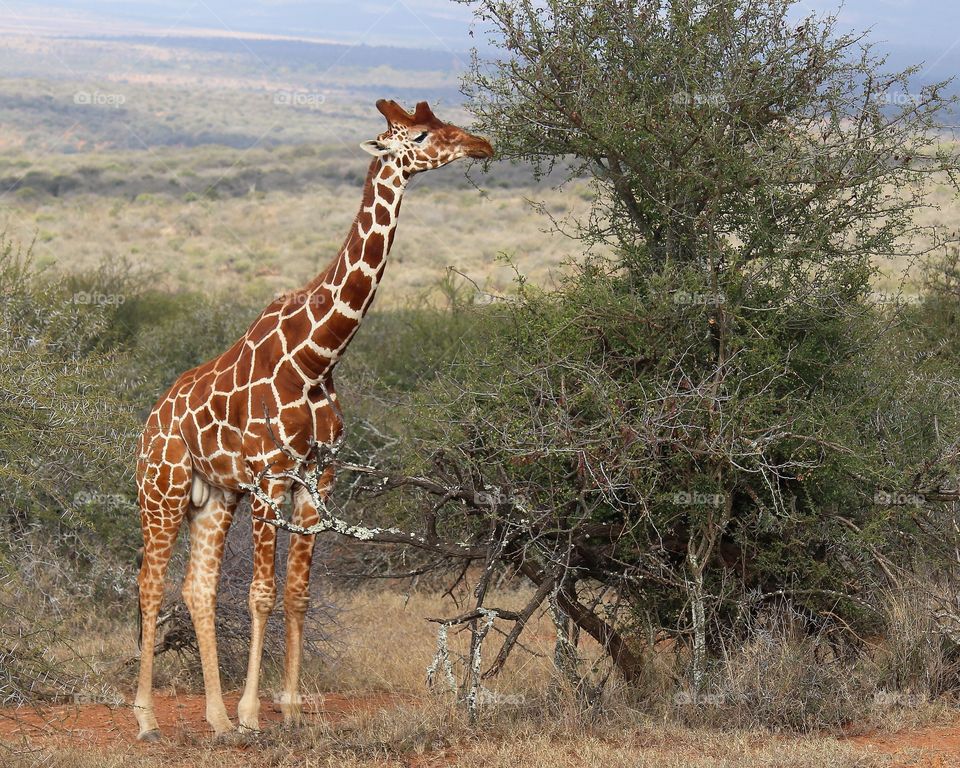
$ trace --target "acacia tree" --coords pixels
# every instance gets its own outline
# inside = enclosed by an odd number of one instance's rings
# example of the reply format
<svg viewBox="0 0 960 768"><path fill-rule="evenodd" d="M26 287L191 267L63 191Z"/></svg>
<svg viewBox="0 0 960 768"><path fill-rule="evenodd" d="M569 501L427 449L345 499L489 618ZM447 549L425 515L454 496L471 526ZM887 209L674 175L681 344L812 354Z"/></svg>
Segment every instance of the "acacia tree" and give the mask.
<svg viewBox="0 0 960 768"><path fill-rule="evenodd" d="M503 391L472 399L465 417L501 463L555 456L570 448L578 464L557 469L588 480L565 485L582 511L587 490L595 491L598 505L634 535L635 554L620 576L653 560L645 579L685 584L697 670L706 654L706 602L720 611L723 590L792 595L817 612L827 599L864 604L870 576L856 573L866 550L840 545L851 530L862 534L875 503L891 498L890 488L935 486L955 465L956 374L921 367L906 377L913 353L897 349L896 313L872 300L873 283L888 256L907 262L944 251L953 241L939 228L918 223L917 212L928 208L931 179L956 184L959 157L938 131L952 104L945 81L914 88L918 67L891 73L862 35L838 33L835 16L799 18L794 0L567 1L482 0L473 6L492 31L496 57L475 57L465 88L480 129L491 135L501 157L531 163L540 174L565 162L569 181L588 178L596 194L589 218L553 222L582 243L611 245L614 256L590 261L557 295L520 299L524 308L507 313L528 327L509 335L517 377ZM554 509L559 479L526 473L533 497L548 487ZM916 523L882 509L885 524L914 530ZM519 434L504 428L510 414L524 421ZM671 591L645 589L639 603Z"/></svg>
<svg viewBox="0 0 960 768"><path fill-rule="evenodd" d="M944 241L937 229L916 224L912 213L927 206L926 179L944 172L954 180L957 156L939 144L937 130L952 100L944 96L947 81L913 88L919 66L890 74L862 35L838 33L834 16L797 18L795 0L638 0L549 0L483 0L475 4L477 16L491 27L498 55L488 60L477 56L464 85L479 128L493 136L500 158L530 162L542 173L561 159L570 161L569 178L591 178L598 193L591 218L573 223L575 235L587 241L609 241L653 271L672 261L741 271L756 261L801 268L869 271L869 259L913 254L938 247Z"/></svg>

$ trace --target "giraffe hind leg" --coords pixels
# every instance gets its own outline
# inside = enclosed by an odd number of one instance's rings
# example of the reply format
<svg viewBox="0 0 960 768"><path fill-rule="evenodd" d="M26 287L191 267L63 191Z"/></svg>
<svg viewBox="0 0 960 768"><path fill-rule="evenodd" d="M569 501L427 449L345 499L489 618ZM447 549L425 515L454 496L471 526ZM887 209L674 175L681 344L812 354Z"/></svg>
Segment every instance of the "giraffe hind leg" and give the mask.
<svg viewBox="0 0 960 768"><path fill-rule="evenodd" d="M144 543L137 582L139 627L140 664L134 710L139 727L138 740L155 740L161 735L153 708L152 693L154 652L156 643L157 619L163 598L166 571L187 506L186 493L177 493L177 488L168 488L165 494L152 483L143 483L140 492L141 524Z"/></svg>

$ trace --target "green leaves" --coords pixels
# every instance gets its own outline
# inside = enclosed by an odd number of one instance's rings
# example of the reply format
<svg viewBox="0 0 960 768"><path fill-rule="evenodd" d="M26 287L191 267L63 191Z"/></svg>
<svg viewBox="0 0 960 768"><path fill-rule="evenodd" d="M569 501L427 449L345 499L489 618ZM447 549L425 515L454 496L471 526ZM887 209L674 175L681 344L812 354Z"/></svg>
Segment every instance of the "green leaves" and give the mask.
<svg viewBox="0 0 960 768"><path fill-rule="evenodd" d="M0 517L5 528L18 534L35 525L50 531L109 540L112 545L131 545L136 518L132 473L136 424L133 408L121 399L118 383L123 381L122 361L116 350L98 351L99 339L109 330L111 306L77 300L78 294L62 284L33 273L27 255L5 240L0 245L0 290L4 310L0 319L0 479Z"/></svg>
<svg viewBox="0 0 960 768"><path fill-rule="evenodd" d="M501 157L527 162L543 173L561 158L573 159L571 175L593 175L600 191L592 215L572 231L586 241L613 243L629 254L642 246L648 257L644 271L656 271L669 261L708 266L721 256L732 269L756 262L776 272L845 270L849 264L923 251L923 242L943 243L946 234L920 224L912 214L927 205L923 191L930 175L956 171L956 150L938 154L934 129L952 103L937 84L912 93L915 70L889 73L861 36L837 33L834 17L797 19L793 0L748 3L741 0L620 3L613 0L479 2L476 9L496 30L492 41L504 54L487 62L477 59L463 86L483 132L491 134ZM850 287L866 292L869 276L860 272ZM885 191L892 187L900 193L891 201Z"/></svg>

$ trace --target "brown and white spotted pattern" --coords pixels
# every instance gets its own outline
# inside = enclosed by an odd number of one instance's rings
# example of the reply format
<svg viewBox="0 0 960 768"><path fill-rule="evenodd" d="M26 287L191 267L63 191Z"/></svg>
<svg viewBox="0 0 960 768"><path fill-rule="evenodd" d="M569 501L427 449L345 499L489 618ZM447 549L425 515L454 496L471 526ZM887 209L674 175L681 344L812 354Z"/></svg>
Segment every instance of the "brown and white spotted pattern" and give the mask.
<svg viewBox="0 0 960 768"><path fill-rule="evenodd" d="M394 102L381 100L376 105L387 120L388 130L362 147L375 156L367 174L360 211L336 260L310 284L269 304L241 339L219 357L181 375L151 412L140 442L137 472L144 552L139 578L142 653L135 709L141 739L160 735L151 700L153 648L166 568L183 519L189 520L191 552L183 593L198 635L207 703L207 718L218 735L233 728L221 695L214 622L215 600L225 537L245 484L255 483L267 467L274 474L290 467L294 456L305 457L311 441L332 442L342 431L332 374L375 296L394 236L402 195L411 176L463 157L487 158L494 153L487 141L437 119L424 101L410 114ZM252 629L246 685L237 710L240 726L257 730L259 709L258 685L265 626L276 599L274 571L276 528L254 519L254 572L249 594ZM286 721L297 718L303 618L307 605L314 536L294 536L290 544L285 592L286 656L281 704ZM306 493L295 493L293 519L306 526L318 521L318 513ZM287 483L267 479L264 490L277 501L290 491ZM252 500L254 517L272 514L264 503ZM324 479L328 488L333 479L330 472Z"/></svg>

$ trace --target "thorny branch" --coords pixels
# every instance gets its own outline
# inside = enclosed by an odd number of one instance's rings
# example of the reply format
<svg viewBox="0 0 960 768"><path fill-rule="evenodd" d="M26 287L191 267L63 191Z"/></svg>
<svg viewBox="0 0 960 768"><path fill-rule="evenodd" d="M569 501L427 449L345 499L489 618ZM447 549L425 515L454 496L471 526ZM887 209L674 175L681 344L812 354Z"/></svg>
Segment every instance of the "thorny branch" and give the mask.
<svg viewBox="0 0 960 768"><path fill-rule="evenodd" d="M437 567L462 563L464 577L472 563L483 563L474 586L475 606L454 617L427 619L439 625L436 655L427 673L432 687L439 676L449 688L453 675L446 635L453 626L469 626L471 640L462 697L472 717L476 716L483 681L499 674L518 645L524 628L561 583L568 585L563 596L554 599L577 626L583 629L611 652L611 660L632 679L640 667L613 626L576 598L572 586L579 577L569 558L556 555L569 540L568 533L551 524L544 510L529 510L522 499L500 485L493 484L443 457L438 457L436 476L391 474L369 465L340 460L341 441L329 445L313 443L305 456L298 458L283 452L290 465L282 469L267 468L244 489L260 500L273 515L257 518L297 535L309 535L330 532L368 544L409 547L433 557ZM367 481L350 487L377 496L396 489L412 490L434 500L424 507L421 532L354 523L332 500L325 476L330 469L353 473ZM532 599L519 611L485 605L492 576L507 567L532 579L537 587ZM307 493L318 511L320 521L307 527L290 520L279 500L298 488ZM624 529L620 526L585 522L575 529L580 548L597 546L611 548ZM446 509L454 509L470 521L484 521L473 533L460 525L461 536L441 535L438 519ZM487 670L481 668L482 644L497 621L512 623ZM599 553L585 559L601 560ZM426 568L410 571L422 574Z"/></svg>

